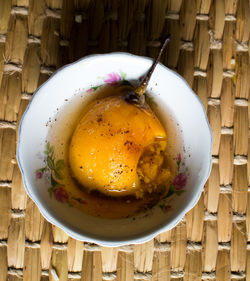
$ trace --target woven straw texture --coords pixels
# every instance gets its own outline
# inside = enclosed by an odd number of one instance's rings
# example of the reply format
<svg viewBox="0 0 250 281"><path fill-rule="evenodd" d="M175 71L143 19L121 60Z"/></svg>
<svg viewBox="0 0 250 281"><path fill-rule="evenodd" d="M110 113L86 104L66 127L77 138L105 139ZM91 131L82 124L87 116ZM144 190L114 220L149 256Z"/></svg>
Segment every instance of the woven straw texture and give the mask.
<svg viewBox="0 0 250 281"><path fill-rule="evenodd" d="M143 280L153 281L184 280L250 280L250 194L249 183L250 167L247 156L250 151L248 98L249 94L250 68L249 58L250 0L69 0L0 0L0 281L75 280L115 280L120 281ZM17 133L16 129L34 91L58 68L89 54L116 51L123 51L154 57L159 50L161 43L168 33L172 34L172 39L164 56L162 62L182 75L204 103L214 136L212 172L198 203L174 229L145 244L115 248L107 248L77 241L69 237L61 230L45 221L34 204L25 193L20 172L15 158Z"/></svg>

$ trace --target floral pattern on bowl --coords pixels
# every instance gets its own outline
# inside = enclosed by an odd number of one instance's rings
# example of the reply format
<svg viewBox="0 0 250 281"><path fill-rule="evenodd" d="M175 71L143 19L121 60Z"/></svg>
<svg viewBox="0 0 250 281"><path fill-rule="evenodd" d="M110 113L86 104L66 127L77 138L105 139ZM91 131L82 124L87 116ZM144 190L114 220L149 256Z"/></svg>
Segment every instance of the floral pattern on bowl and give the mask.
<svg viewBox="0 0 250 281"><path fill-rule="evenodd" d="M70 199L77 201L82 204L86 204L86 202L80 198L76 198L71 195L64 187L63 180L63 171L65 164L63 159L55 160L54 153L54 149L48 141L44 152L45 158L44 157L45 166L36 170L35 172L35 176L37 180L42 179L46 174L46 179L49 180L50 188L49 186L48 190L50 197L54 196L55 200L56 200L62 203L68 203L71 207ZM177 169L177 174L174 179L170 184L170 187L168 192L159 206L164 212L171 210L172 208L167 199L172 195L177 194L175 195L180 196L185 190L189 174L188 168L185 165L185 163L182 159L181 154L178 154L176 159Z"/></svg>
<svg viewBox="0 0 250 281"><path fill-rule="evenodd" d="M126 79L126 74L122 71L120 69L120 73L115 72L109 73L103 78L102 79L105 84L101 84L97 86L93 86L87 90L88 93L96 91L98 89L106 84L111 85L118 84L116 83L122 82L123 84L127 84L131 85Z"/></svg>
<svg viewBox="0 0 250 281"><path fill-rule="evenodd" d="M103 78L102 79L104 83L96 86L93 86L87 90L87 94L88 93L94 92L105 85L114 85L120 83L123 85L128 85L132 86L132 84L127 80L126 79L126 73L121 70L120 69L120 73L115 72L109 73ZM147 93L144 94L146 102L151 106L157 107L157 104L151 96ZM141 75L138 80L138 85L145 77L145 75Z"/></svg>
<svg viewBox="0 0 250 281"><path fill-rule="evenodd" d="M58 201L63 203L67 203L69 198L68 192L64 189L64 185L59 181L63 180L63 170L65 165L64 160L58 160L56 161L54 157L54 149L50 144L48 141L44 152L45 156L45 166L35 171L36 179L41 179L45 174L47 179L49 179L51 185L48 189L50 196L54 195L54 198Z"/></svg>
<svg viewBox="0 0 250 281"><path fill-rule="evenodd" d="M171 204L168 202L168 198L172 195L175 194L178 196L185 192L185 187L186 187L189 175L190 175L189 170L182 158L181 154L178 154L177 159L176 157L177 170L177 174L174 179L170 184L169 192L167 194L163 199L163 200L159 206L164 212L170 211L172 208Z"/></svg>

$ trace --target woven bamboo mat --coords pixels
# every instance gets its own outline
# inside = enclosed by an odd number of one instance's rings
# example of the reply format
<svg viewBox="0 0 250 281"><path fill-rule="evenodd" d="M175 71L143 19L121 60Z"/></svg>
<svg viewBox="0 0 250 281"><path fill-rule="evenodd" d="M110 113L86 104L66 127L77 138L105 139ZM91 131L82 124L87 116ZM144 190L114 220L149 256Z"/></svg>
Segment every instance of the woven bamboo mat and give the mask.
<svg viewBox="0 0 250 281"><path fill-rule="evenodd" d="M247 157L250 147L248 139L250 115L248 109L249 81L250 76L249 49L250 11L249 0L74 0L0 0L0 281L44 280L116 280L120 281L141 280L163 281L172 280L250 280L250 190L248 189L250 170ZM154 57L159 49L160 43L169 32L173 36L162 62L180 73L194 89L205 105L214 135L212 172L200 200L194 209L190 211L179 225L171 231L162 234L152 241L141 245L112 248L106 248L91 244L79 242L67 236L64 232L45 221L34 204L26 195L15 157L16 145L16 130L20 119L33 93L56 69L85 55L119 50Z"/></svg>

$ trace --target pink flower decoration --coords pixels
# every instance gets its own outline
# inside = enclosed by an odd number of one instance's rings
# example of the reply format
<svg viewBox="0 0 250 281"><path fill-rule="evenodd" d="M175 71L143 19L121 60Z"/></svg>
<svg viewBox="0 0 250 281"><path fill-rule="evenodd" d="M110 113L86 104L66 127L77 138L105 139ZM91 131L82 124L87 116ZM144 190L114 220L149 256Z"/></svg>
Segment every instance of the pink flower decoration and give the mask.
<svg viewBox="0 0 250 281"><path fill-rule="evenodd" d="M165 211L167 211L171 210L172 207L170 205L166 205L165 207Z"/></svg>
<svg viewBox="0 0 250 281"><path fill-rule="evenodd" d="M91 88L86 91L89 93L93 92L93 89Z"/></svg>
<svg viewBox="0 0 250 281"><path fill-rule="evenodd" d="M67 202L69 198L67 191L62 187L58 187L60 188L56 188L54 191L54 195L56 200L63 203Z"/></svg>
<svg viewBox="0 0 250 281"><path fill-rule="evenodd" d="M49 169L46 169L44 173L44 177L48 184L50 181L51 173Z"/></svg>
<svg viewBox="0 0 250 281"><path fill-rule="evenodd" d="M41 171L37 171L36 173L36 177L37 179L41 179L42 177L42 172Z"/></svg>
<svg viewBox="0 0 250 281"><path fill-rule="evenodd" d="M104 82L108 84L113 84L117 82L122 80L122 77L118 74L113 72L113 73L108 74L106 79L104 79Z"/></svg>
<svg viewBox="0 0 250 281"><path fill-rule="evenodd" d="M177 161L181 161L181 154L178 154L177 159Z"/></svg>
<svg viewBox="0 0 250 281"><path fill-rule="evenodd" d="M142 82L142 81L145 77L145 75L143 75L139 77L139 81Z"/></svg>
<svg viewBox="0 0 250 281"><path fill-rule="evenodd" d="M187 178L186 174L182 173L179 173L175 178L173 184L177 190L179 190L183 188L183 186L184 188L187 182Z"/></svg>

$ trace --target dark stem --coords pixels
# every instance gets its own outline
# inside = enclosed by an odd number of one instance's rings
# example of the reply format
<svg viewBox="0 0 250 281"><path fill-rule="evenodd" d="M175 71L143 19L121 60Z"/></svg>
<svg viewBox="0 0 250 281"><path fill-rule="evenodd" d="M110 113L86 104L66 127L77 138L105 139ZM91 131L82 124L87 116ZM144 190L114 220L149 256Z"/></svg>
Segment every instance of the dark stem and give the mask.
<svg viewBox="0 0 250 281"><path fill-rule="evenodd" d="M161 56L167 45L170 40L170 35L168 35L164 43L161 48L159 53L157 57L150 68L146 75L146 76L143 80L139 86L135 91L136 94L143 95L145 92L148 85L148 84L153 72L161 57Z"/></svg>

